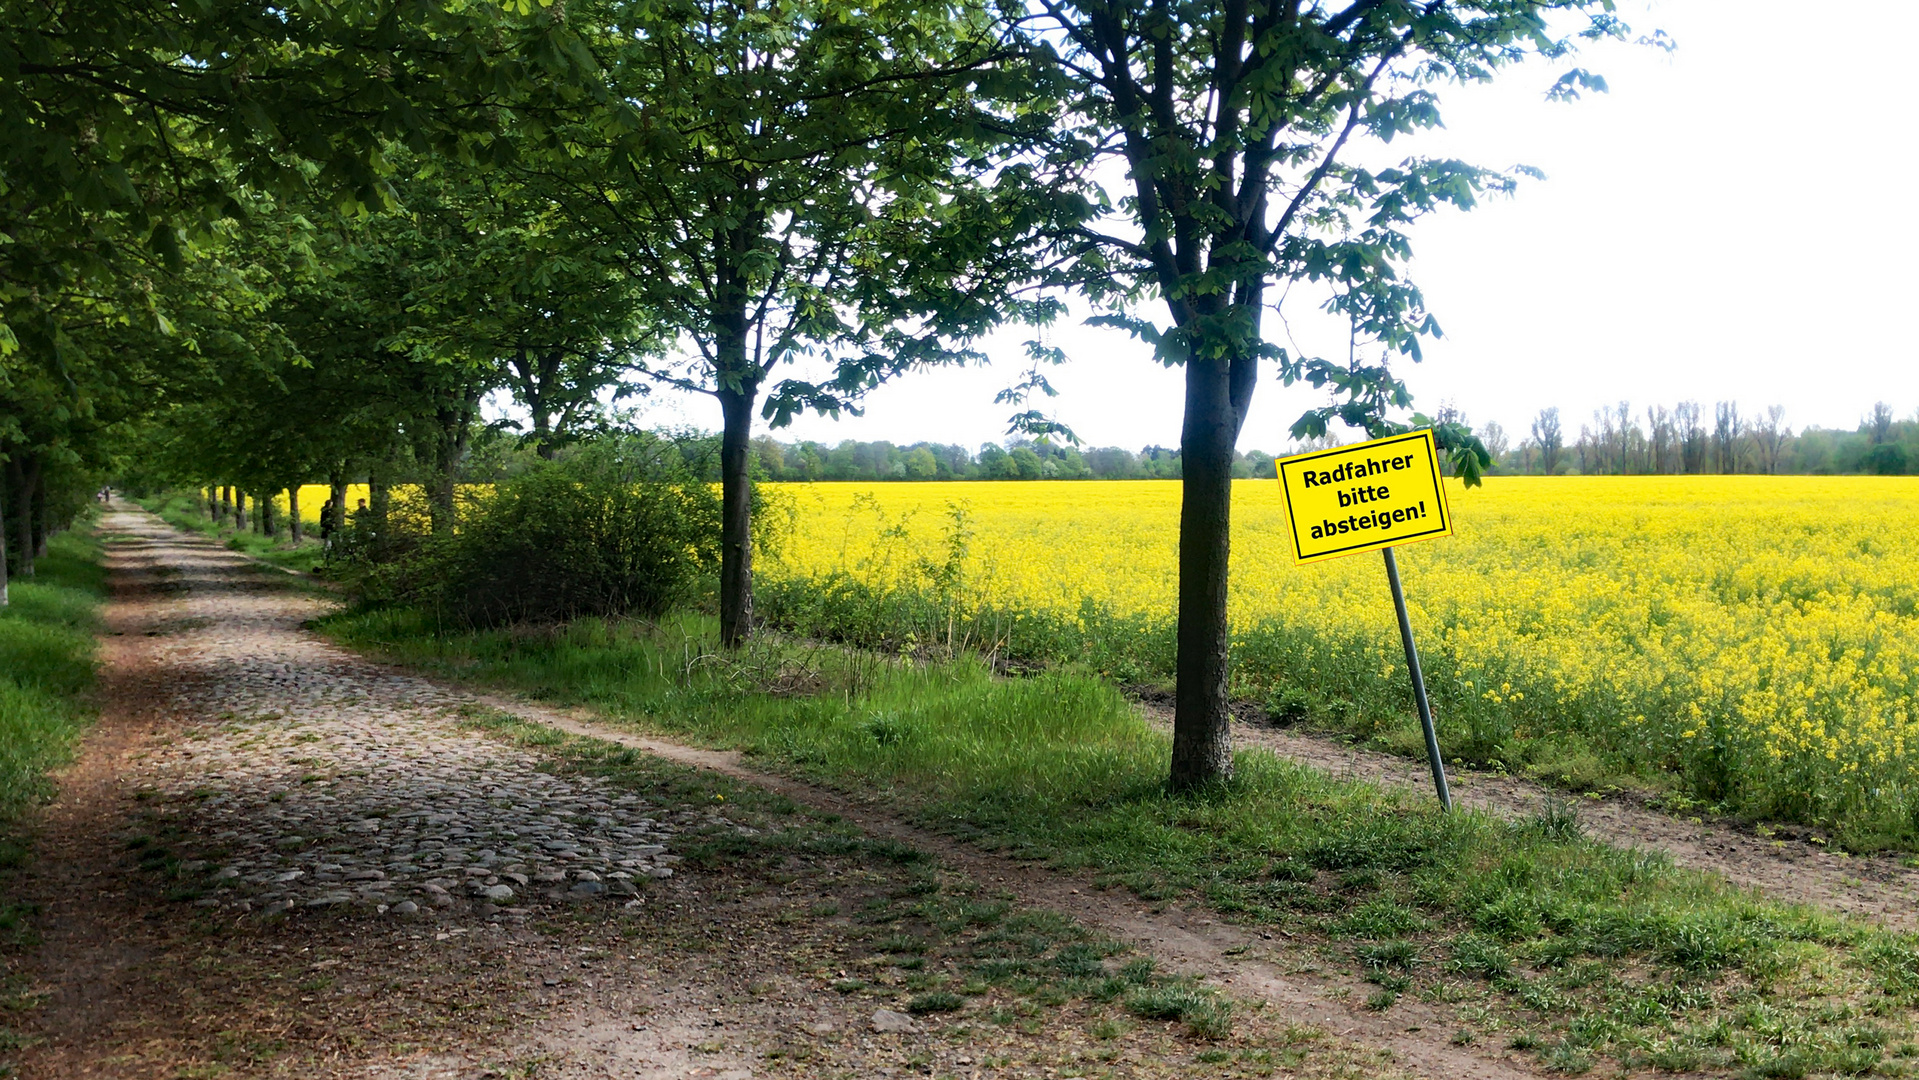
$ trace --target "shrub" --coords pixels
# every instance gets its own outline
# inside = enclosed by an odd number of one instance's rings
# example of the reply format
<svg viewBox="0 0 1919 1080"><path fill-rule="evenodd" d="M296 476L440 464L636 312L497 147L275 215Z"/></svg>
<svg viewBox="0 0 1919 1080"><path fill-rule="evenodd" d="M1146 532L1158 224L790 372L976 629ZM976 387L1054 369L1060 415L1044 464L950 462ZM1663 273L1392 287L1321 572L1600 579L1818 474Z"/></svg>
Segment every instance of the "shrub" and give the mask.
<svg viewBox="0 0 1919 1080"><path fill-rule="evenodd" d="M415 604L453 622L481 626L593 616L654 615L697 596L719 562L720 502L717 492L689 467L673 442L653 436L630 436L591 443L563 460L546 463L498 485L490 496L475 503L454 535L429 539L415 551L361 579L364 600Z"/></svg>

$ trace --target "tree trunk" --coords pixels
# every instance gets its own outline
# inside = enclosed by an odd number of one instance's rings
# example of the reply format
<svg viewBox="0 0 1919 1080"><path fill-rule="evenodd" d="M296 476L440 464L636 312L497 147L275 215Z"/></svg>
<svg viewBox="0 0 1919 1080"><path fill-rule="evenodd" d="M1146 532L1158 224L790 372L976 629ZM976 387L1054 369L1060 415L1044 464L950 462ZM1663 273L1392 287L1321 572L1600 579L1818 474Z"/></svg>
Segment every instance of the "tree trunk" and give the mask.
<svg viewBox="0 0 1919 1080"><path fill-rule="evenodd" d="M722 490L722 513L720 602L721 645L729 648L739 646L752 632L753 604L751 514L750 435L757 384L748 382L738 391L721 389L718 394L723 410L723 432L721 454Z"/></svg>
<svg viewBox="0 0 1919 1080"><path fill-rule="evenodd" d="M339 544L343 538L346 518L345 502L347 497L347 484L344 466L332 471L329 476L330 494L330 502L323 512L328 516L324 523L323 534L327 536L332 544Z"/></svg>
<svg viewBox="0 0 1919 1080"><path fill-rule="evenodd" d="M236 486L233 491L234 503L234 515L233 526L238 531L244 531L248 530L247 505L247 497L245 492Z"/></svg>
<svg viewBox="0 0 1919 1080"><path fill-rule="evenodd" d="M303 528L299 500L300 485L296 483L287 487L287 494L289 506L288 515L289 533L291 541L297 546L303 539Z"/></svg>
<svg viewBox="0 0 1919 1080"><path fill-rule="evenodd" d="M531 422L531 433L537 454L544 460L553 460L557 457L558 447L554 444L551 423L551 414L544 395L535 393L528 396L528 405Z"/></svg>
<svg viewBox="0 0 1919 1080"><path fill-rule="evenodd" d="M547 461L557 460L559 447L553 437L549 415L543 412L533 414L533 432L538 456Z"/></svg>
<svg viewBox="0 0 1919 1080"><path fill-rule="evenodd" d="M31 549L35 559L44 558L47 552L47 538L54 529L49 519L44 477L36 462L33 479L32 517L29 523Z"/></svg>
<svg viewBox="0 0 1919 1080"><path fill-rule="evenodd" d="M389 551L391 490L381 473L370 470L368 475L369 487L369 500L368 511L371 517L374 540L373 549L376 558L383 560Z"/></svg>
<svg viewBox="0 0 1919 1080"><path fill-rule="evenodd" d="M8 606L10 602L8 589L9 581L7 562L8 545L7 540L5 506L5 489L4 476L0 474L0 609Z"/></svg>
<svg viewBox="0 0 1919 1080"><path fill-rule="evenodd" d="M478 404L479 394L477 387L463 388L457 400L447 402L439 409L440 439L434 491L430 503L430 521L432 532L437 536L452 532L457 524L457 483L458 471L469 445L473 416Z"/></svg>
<svg viewBox="0 0 1919 1080"><path fill-rule="evenodd" d="M258 499L260 526L262 534L270 539L277 539L278 533L278 525L272 491L268 490L261 493Z"/></svg>
<svg viewBox="0 0 1919 1080"><path fill-rule="evenodd" d="M44 493L42 489L42 461L36 456L29 456L22 462L23 484L20 494L19 511L22 518L20 529L23 547L22 560L24 577L36 577L36 561L42 553L42 543L40 523L43 516Z"/></svg>
<svg viewBox="0 0 1919 1080"><path fill-rule="evenodd" d="M219 505L215 519L216 523L227 520L231 514L231 485L220 485L218 489Z"/></svg>
<svg viewBox="0 0 1919 1080"><path fill-rule="evenodd" d="M7 472L8 487L14 500L14 556L18 578L29 579L34 577L34 550L31 525L33 509L33 494L38 478L38 463L25 451L15 452L8 463Z"/></svg>
<svg viewBox="0 0 1919 1080"><path fill-rule="evenodd" d="M555 441L552 420L555 413L552 391L564 361L564 355L557 349L547 349L536 354L522 346L509 363L517 376L519 394L531 418L531 437L538 455L545 460L556 460L559 448Z"/></svg>
<svg viewBox="0 0 1919 1080"><path fill-rule="evenodd" d="M204 497L204 509L210 521L218 522L218 489L214 486L209 486L201 489L201 493Z"/></svg>
<svg viewBox="0 0 1919 1080"><path fill-rule="evenodd" d="M1170 784L1176 790L1189 790L1231 778L1233 768L1228 691L1230 634L1227 616L1232 458L1240 420L1232 402L1231 365L1226 359L1192 355L1186 363L1185 410L1181 442L1182 498L1180 529L1175 719Z"/></svg>
<svg viewBox="0 0 1919 1080"><path fill-rule="evenodd" d="M436 471L429 512L431 532L436 536L449 535L454 530L456 513L455 495L456 491L454 457L449 446L442 449L440 464Z"/></svg>

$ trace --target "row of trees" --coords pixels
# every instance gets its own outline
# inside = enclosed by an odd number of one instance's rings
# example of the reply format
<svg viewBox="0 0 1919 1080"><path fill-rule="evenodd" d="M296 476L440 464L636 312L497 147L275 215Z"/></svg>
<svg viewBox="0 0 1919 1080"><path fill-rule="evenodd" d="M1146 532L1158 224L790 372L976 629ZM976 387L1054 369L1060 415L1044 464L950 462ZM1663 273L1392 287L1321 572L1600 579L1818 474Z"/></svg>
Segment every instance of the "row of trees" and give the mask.
<svg viewBox="0 0 1919 1080"><path fill-rule="evenodd" d="M1855 473L1901 476L1919 466L1919 411L1901 421L1887 402L1875 403L1854 431L1808 427L1794 434L1784 407L1776 404L1757 414L1742 414L1736 402L1716 402L1709 416L1697 402L1682 402L1672 407L1650 406L1639 412L1624 400L1612 408L1598 410L1570 442L1557 408L1542 410L1531 423L1528 436L1514 446L1497 423L1485 425L1481 434L1499 470L1532 474Z"/></svg>
<svg viewBox="0 0 1919 1080"><path fill-rule="evenodd" d="M1709 414L1695 401L1638 410L1625 401L1599 411L1569 439L1557 408L1540 411L1526 436L1515 443L1498 422L1475 427L1490 456L1489 470L1508 474L1557 475L1721 474L1726 473L1899 475L1919 471L1919 410L1901 420L1887 402L1875 403L1854 430L1807 427L1795 433L1782 405L1744 416L1735 402L1718 402ZM960 445L846 440L830 446L812 440L786 444L764 435L753 446L760 475L773 480L805 481L1127 479L1180 479L1179 451L1153 445L1136 452L1119 447L1083 448L1064 443L1018 439L982 445L976 453ZM1235 479L1274 477L1273 456L1256 449L1235 453L1229 469ZM1285 452L1331 447L1338 439L1307 440ZM1439 410L1443 419L1463 424L1466 418L1451 406Z"/></svg>
<svg viewBox="0 0 1919 1080"><path fill-rule="evenodd" d="M754 440L753 450L759 475L775 481L817 481L1082 480L1181 479L1181 459L1178 449L1150 445L1136 452L1120 447L1081 448L1062 441L1009 440L1004 443L984 443L976 452L959 445L921 442L902 446L886 441L845 440L830 446L812 440L786 444L765 435ZM1234 453L1229 467L1234 478L1273 477L1272 456L1254 450Z"/></svg>
<svg viewBox="0 0 1919 1080"><path fill-rule="evenodd" d="M518 401L531 445L551 454L625 397L666 385L710 395L721 423L720 626L728 647L751 633L752 425L850 409L876 384L926 366L978 361L970 343L1006 320L1044 324L1072 294L1185 370L1175 787L1230 775L1226 603L1234 448L1262 371L1329 392L1293 429L1311 439L1337 421L1377 435L1422 422L1391 366L1438 329L1404 272L1410 222L1514 187L1516 175L1418 155L1373 165L1352 154L1440 124L1438 87L1483 80L1529 55L1563 61L1580 39L1623 35L1603 0L1005 2L632 0L272 4L254 0L128 6L113 0L0 0L0 448L34 505L54 506L62 483L111 473L257 492L368 473L377 504L402 476L426 483L433 531L454 529L460 471L484 433L480 403L499 393ZM1302 283L1352 331L1327 358L1274 347L1261 332L1279 283ZM1061 434L1038 404L1059 353L1036 342L1004 395L1015 434ZM1487 459L1463 424L1439 423L1439 436L1469 479ZM1599 80L1561 62L1548 94L1573 98Z"/></svg>

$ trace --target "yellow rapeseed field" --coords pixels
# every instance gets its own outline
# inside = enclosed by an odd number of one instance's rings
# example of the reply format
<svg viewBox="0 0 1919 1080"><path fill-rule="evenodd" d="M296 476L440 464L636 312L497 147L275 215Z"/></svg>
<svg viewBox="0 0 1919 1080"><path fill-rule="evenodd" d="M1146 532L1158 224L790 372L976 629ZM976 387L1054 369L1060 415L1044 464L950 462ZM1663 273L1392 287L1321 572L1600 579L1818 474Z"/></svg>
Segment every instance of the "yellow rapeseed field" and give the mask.
<svg viewBox="0 0 1919 1080"><path fill-rule="evenodd" d="M301 487L299 493L301 516L305 525L318 528L321 508L330 496L331 487L321 484L308 484ZM350 513L370 497L370 487L366 484L348 484L346 505ZM397 485L391 490L397 500L417 499L424 496L418 485ZM289 507L285 491L275 493L274 502L277 513L284 515ZM462 499L468 498L474 491L491 490L485 486L462 485Z"/></svg>
<svg viewBox="0 0 1919 1080"><path fill-rule="evenodd" d="M322 484L308 484L300 487L299 494L302 522L309 526L318 527L321 507L330 496L330 487ZM350 510L358 506L360 500L368 499L370 490L367 484L348 485L348 496L347 505ZM288 509L287 493L283 490L274 494L273 500L277 514L284 516Z"/></svg>
<svg viewBox="0 0 1919 1080"><path fill-rule="evenodd" d="M1676 770L1700 796L1752 811L1906 835L1919 826L1919 478L1731 477L1490 478L1479 490L1448 482L1457 535L1399 549L1407 593L1452 751L1487 760L1518 759L1520 743L1567 735L1646 768ZM837 573L872 586L926 592L935 588L969 606L1028 612L1083 629L1091 609L1162 629L1174 612L1179 487L1175 482L773 485L794 526L761 568L770 579L826 579ZM1300 568L1290 561L1277 482L1241 480L1235 485L1232 611L1245 684L1388 698L1403 694L1403 667L1379 556L1366 554Z"/></svg>

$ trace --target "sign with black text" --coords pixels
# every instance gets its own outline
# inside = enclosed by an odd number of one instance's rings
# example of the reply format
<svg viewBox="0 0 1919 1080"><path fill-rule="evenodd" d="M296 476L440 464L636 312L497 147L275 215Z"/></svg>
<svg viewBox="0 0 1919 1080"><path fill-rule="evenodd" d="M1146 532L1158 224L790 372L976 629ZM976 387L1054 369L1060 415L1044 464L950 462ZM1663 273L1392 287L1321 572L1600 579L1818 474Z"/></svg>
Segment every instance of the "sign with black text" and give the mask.
<svg viewBox="0 0 1919 1080"><path fill-rule="evenodd" d="M1313 562L1451 534L1451 521L1442 486L1435 441L1430 430L1421 431L1277 460L1275 465L1289 511L1297 563Z"/></svg>

